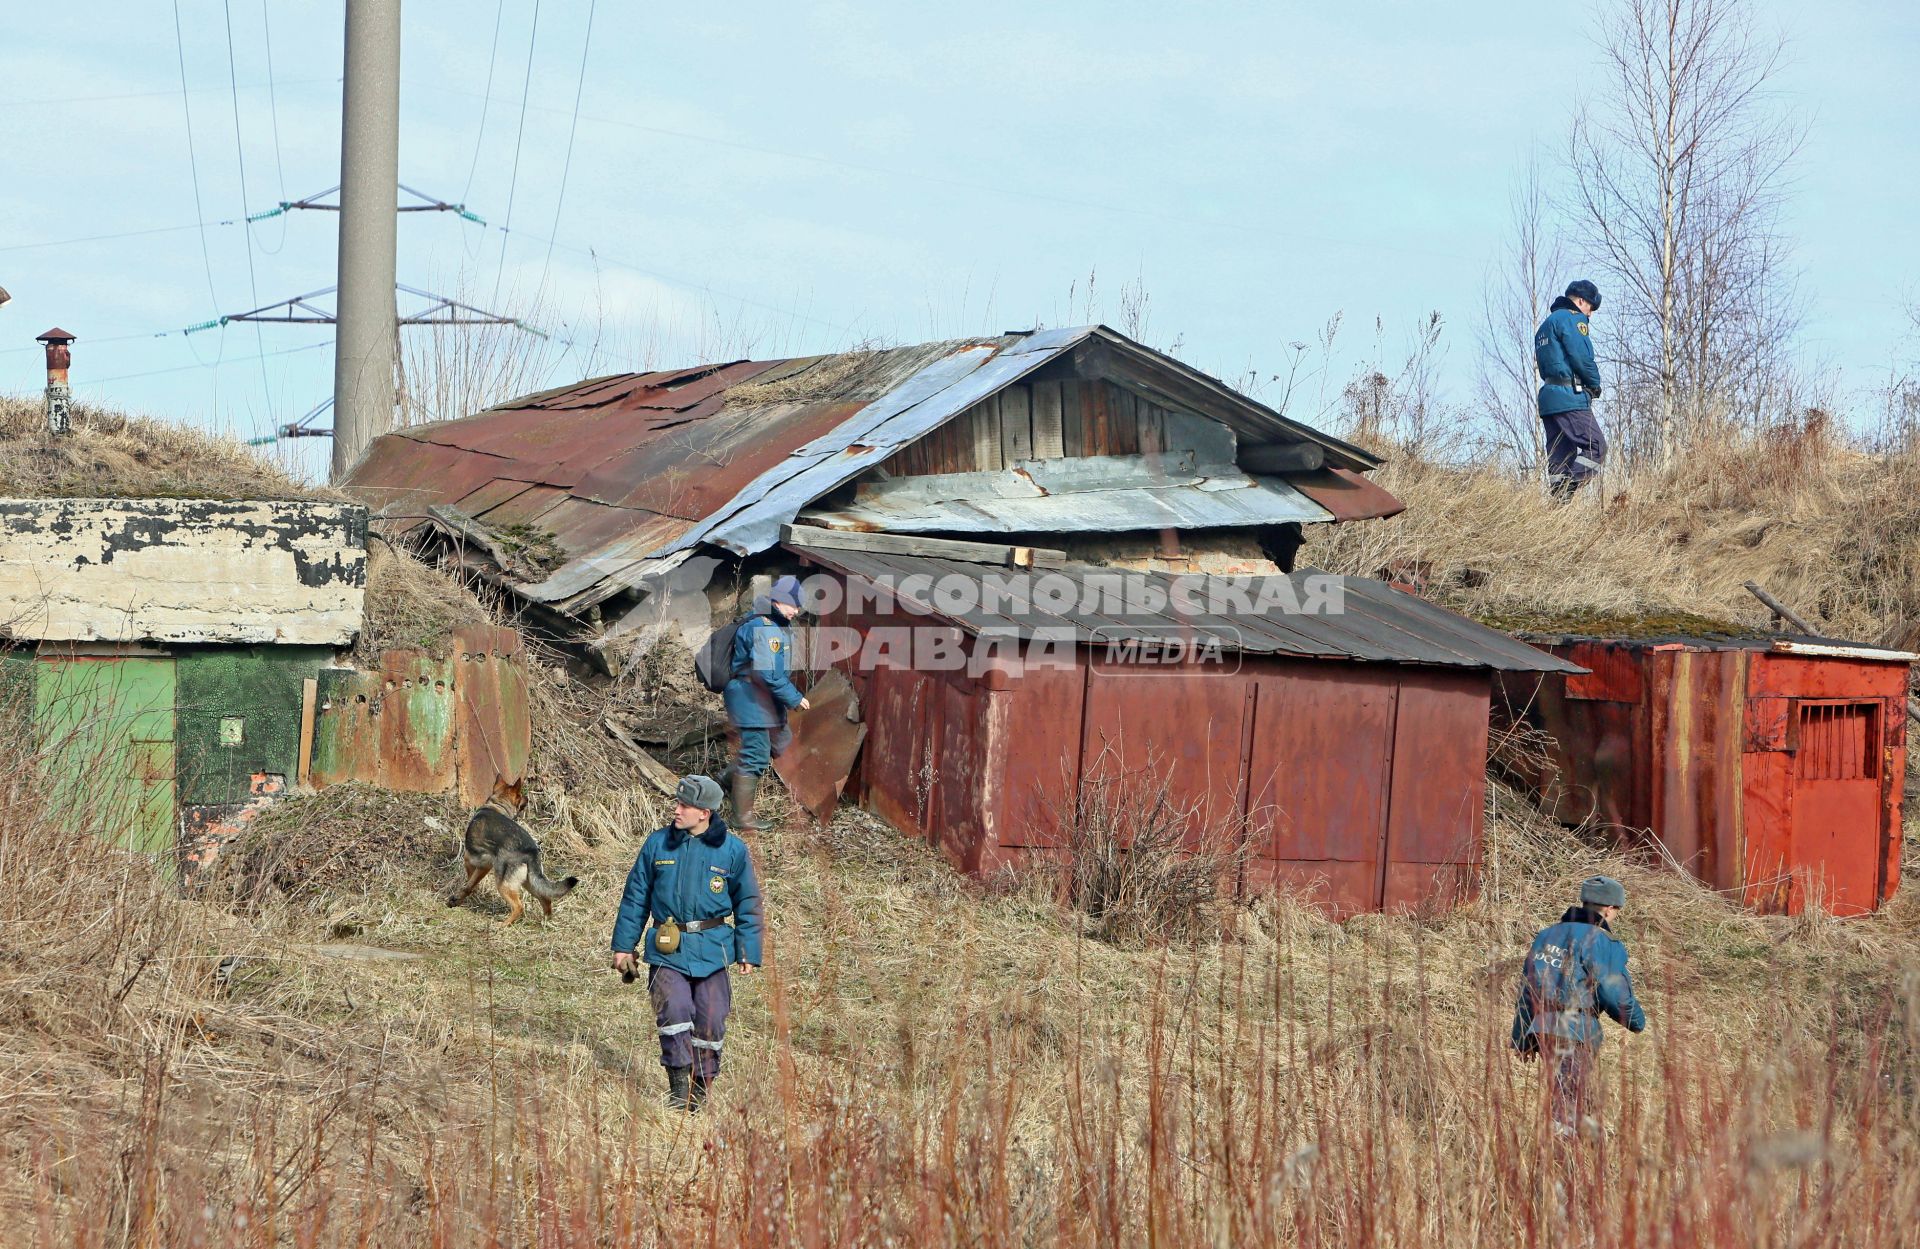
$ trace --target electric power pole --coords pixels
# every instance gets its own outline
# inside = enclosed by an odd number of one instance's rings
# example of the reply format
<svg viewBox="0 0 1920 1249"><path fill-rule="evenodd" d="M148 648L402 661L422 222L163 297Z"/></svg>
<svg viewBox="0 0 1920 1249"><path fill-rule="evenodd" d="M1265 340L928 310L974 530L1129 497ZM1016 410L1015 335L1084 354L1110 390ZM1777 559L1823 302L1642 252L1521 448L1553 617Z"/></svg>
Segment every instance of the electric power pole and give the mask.
<svg viewBox="0 0 1920 1249"><path fill-rule="evenodd" d="M372 440L391 428L394 412L397 342L395 205L398 191L401 0L346 0L340 210L332 478L338 481L353 467Z"/></svg>

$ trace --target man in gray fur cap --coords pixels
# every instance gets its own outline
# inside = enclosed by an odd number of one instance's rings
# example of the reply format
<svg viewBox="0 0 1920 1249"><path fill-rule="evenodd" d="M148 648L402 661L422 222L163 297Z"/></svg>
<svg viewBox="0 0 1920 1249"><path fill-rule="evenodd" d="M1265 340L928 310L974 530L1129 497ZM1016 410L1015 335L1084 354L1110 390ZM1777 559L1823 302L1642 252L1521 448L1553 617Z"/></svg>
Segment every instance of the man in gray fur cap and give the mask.
<svg viewBox="0 0 1920 1249"><path fill-rule="evenodd" d="M1646 1027L1646 1017L1635 996L1627 968L1628 952L1609 927L1626 905L1624 885L1614 877L1593 876L1581 883L1579 903L1536 936L1525 963L1511 1035L1512 1045L1525 1061L1544 1055L1550 1112L1555 1133L1572 1137L1588 1125L1592 1074L1602 1035L1600 1016L1606 1015L1636 1034Z"/></svg>

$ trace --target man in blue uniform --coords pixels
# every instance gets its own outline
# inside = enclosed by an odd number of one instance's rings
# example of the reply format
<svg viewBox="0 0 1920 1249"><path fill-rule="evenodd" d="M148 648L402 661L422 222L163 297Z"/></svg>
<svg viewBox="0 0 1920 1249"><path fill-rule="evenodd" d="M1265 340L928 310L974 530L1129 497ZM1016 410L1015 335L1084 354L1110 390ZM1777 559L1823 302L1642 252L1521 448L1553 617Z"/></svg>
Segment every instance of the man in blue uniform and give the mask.
<svg viewBox="0 0 1920 1249"><path fill-rule="evenodd" d="M722 693L727 716L739 739L738 755L727 774L733 802L733 827L740 831L756 831L764 826L753 815L759 783L775 757L783 752L791 738L786 724L789 710L810 708L810 704L790 679L791 638L788 625L800 613L802 588L798 578L784 575L774 582L768 600L755 602L755 611L740 623L734 636L730 659L730 677Z"/></svg>
<svg viewBox="0 0 1920 1249"><path fill-rule="evenodd" d="M1626 947L1611 934L1610 923L1625 906L1625 887L1614 877L1594 876L1582 882L1579 905L1568 909L1559 922L1542 930L1531 946L1522 978L1511 1036L1512 1045L1526 1061L1544 1056L1550 1113L1556 1135L1575 1136L1587 1118L1592 1071L1602 1036L1600 1017L1603 1013L1636 1034L1646 1027L1645 1015L1634 994L1628 970Z"/></svg>
<svg viewBox="0 0 1920 1249"><path fill-rule="evenodd" d="M635 970L635 950L648 969L648 984L657 1024L662 1063L669 1077L669 1105L682 1110L700 1110L718 1073L731 993L728 964L744 976L753 974L762 961L762 905L748 846L729 832L718 811L723 797L717 782L706 776L687 776L678 783L672 823L648 836L627 879L612 939L614 967L630 977Z"/></svg>
<svg viewBox="0 0 1920 1249"><path fill-rule="evenodd" d="M1550 490L1555 498L1564 502L1603 468L1607 444L1591 406L1602 390L1590 335L1589 315L1600 307L1601 297L1592 281L1577 280L1555 301L1535 337L1536 363L1542 382L1538 395L1538 410L1546 432Z"/></svg>

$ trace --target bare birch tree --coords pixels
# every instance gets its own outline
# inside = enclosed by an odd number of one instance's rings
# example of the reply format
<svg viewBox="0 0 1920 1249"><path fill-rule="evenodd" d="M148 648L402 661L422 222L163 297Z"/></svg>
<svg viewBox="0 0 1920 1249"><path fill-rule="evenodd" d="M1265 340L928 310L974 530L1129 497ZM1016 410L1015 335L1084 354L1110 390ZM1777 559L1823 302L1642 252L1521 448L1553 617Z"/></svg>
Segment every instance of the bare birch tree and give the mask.
<svg viewBox="0 0 1920 1249"><path fill-rule="evenodd" d="M1554 294L1565 283L1562 249L1537 156L1531 156L1510 197L1511 235L1505 252L1491 274L1483 296L1479 333L1480 354L1476 390L1482 421L1504 451L1524 469L1533 469L1544 461L1544 433L1536 409L1537 381L1533 338Z"/></svg>
<svg viewBox="0 0 1920 1249"><path fill-rule="evenodd" d="M1805 133L1798 121L1776 108L1769 91L1781 68L1785 42L1755 29L1751 0L1617 0L1601 29L1605 92L1577 112L1567 146L1574 215L1599 267L1608 310L1608 361L1618 373L1616 413L1632 418L1621 431L1628 453L1643 452L1649 440L1664 463L1701 424L1738 417L1742 404L1768 388L1796 319L1780 222L1787 170Z"/></svg>

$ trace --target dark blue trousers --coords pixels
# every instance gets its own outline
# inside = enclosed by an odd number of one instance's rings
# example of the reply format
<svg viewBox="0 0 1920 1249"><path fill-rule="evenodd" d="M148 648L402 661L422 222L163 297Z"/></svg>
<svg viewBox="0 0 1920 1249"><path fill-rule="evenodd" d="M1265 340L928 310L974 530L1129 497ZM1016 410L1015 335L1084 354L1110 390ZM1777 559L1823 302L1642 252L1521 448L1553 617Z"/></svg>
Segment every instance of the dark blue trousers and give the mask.
<svg viewBox="0 0 1920 1249"><path fill-rule="evenodd" d="M656 1016L663 1067L693 1067L696 1079L711 1080L719 1071L726 1018L730 1012L731 994L728 972L724 968L704 977L692 978L672 968L656 966L649 968L649 992Z"/></svg>
<svg viewBox="0 0 1920 1249"><path fill-rule="evenodd" d="M1549 479L1556 494L1568 495L1592 477L1598 475L1605 462L1607 445L1600 426L1590 407L1541 417L1546 432Z"/></svg>

